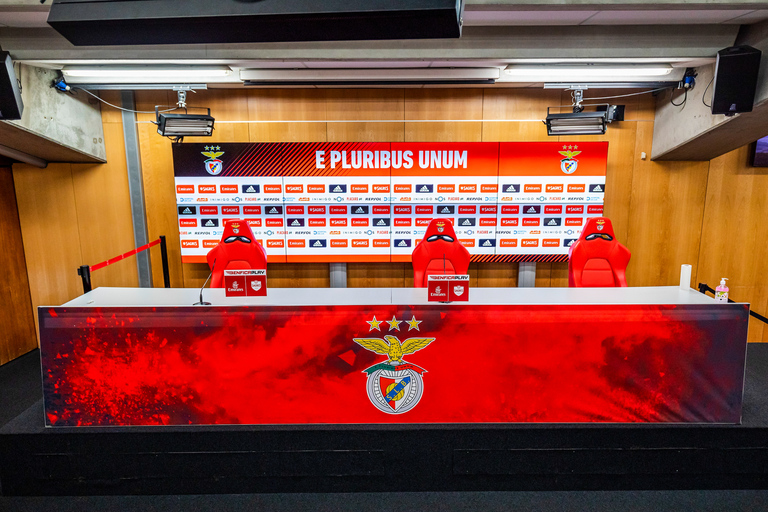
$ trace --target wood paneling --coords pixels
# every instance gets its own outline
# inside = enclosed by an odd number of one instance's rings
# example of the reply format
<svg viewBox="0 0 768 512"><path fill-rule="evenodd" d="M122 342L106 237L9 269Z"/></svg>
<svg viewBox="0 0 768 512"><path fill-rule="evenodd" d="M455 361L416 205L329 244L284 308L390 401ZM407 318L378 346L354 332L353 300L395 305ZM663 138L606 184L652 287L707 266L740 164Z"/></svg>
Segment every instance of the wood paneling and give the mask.
<svg viewBox="0 0 768 512"><path fill-rule="evenodd" d="M165 235L168 252L170 281L172 287L183 287L184 278L181 263L179 234L176 204L171 145L169 140L158 135L154 126L150 124L139 124L137 128L139 141L148 236L151 241L161 235ZM154 287L160 287L163 282L161 257L159 251L151 250L150 254Z"/></svg>
<svg viewBox="0 0 768 512"><path fill-rule="evenodd" d="M36 348L35 319L33 312L17 204L14 187L12 170L10 166L0 166L0 245L3 249L0 253L0 266L3 270L4 277L0 281L0 296L3 297L4 306L0 311L0 366Z"/></svg>
<svg viewBox="0 0 768 512"><path fill-rule="evenodd" d="M516 287L518 284L518 263L478 263L476 273L476 286L481 287Z"/></svg>
<svg viewBox="0 0 768 512"><path fill-rule="evenodd" d="M104 133L107 156L107 163L99 165L72 164L72 179L77 213L79 237L83 264L93 265L131 250L135 248L130 202L130 197L123 139L122 123L104 123ZM116 286L131 287L138 286L138 279L136 258L129 258L92 273L92 283L94 288L101 286Z"/></svg>
<svg viewBox="0 0 768 512"><path fill-rule="evenodd" d="M227 89L207 89L187 96L187 103L189 107L203 107L210 108L211 114L215 119L213 136L209 137L185 137L184 142L216 143L229 142L249 142L250 138L248 121L249 117L248 91ZM189 113L205 113L197 108L192 108Z"/></svg>
<svg viewBox="0 0 768 512"><path fill-rule="evenodd" d="M488 89L484 91L483 108L483 120L510 120L505 122L487 121L482 124L482 141L553 141L547 134L546 125L540 121L546 118L547 107L560 105L560 92L556 90L510 89Z"/></svg>
<svg viewBox="0 0 768 512"><path fill-rule="evenodd" d="M475 142L482 141L483 89L405 89L405 142ZM449 122L406 122L410 120L428 121L441 119L454 120Z"/></svg>
<svg viewBox="0 0 768 512"><path fill-rule="evenodd" d="M39 305L59 305L83 294L82 283L77 273L77 268L85 263L81 250L77 211L71 168L71 164L49 164L45 170L22 164L14 164L13 176L29 280L31 300L35 316Z"/></svg>
<svg viewBox="0 0 768 512"><path fill-rule="evenodd" d="M706 201L698 269L694 269L695 285L702 281L715 289L721 278L728 277L731 299L750 303L753 310L765 316L768 312L768 281L764 265L768 258L768 168L754 168L749 165L749 154L751 148L747 146L712 160L710 164L709 180L706 191ZM750 341L768 340L768 328L761 322L751 318L749 336Z"/></svg>
<svg viewBox="0 0 768 512"><path fill-rule="evenodd" d="M102 124L113 123L122 124L122 111L97 100L92 98L93 102L97 105L101 112ZM116 106L122 107L121 91L108 91L99 91L98 95L104 101Z"/></svg>
<svg viewBox="0 0 768 512"><path fill-rule="evenodd" d="M327 123L318 121L326 121L326 97L327 91L306 89L249 90L248 100L249 118L249 136L251 142L291 142L296 141L321 142L327 140ZM283 123L275 121L312 121L305 123L287 122Z"/></svg>
<svg viewBox="0 0 768 512"><path fill-rule="evenodd" d="M405 287L406 274L410 273L412 279L412 267L410 263L347 263L347 286L351 288L401 287Z"/></svg>
<svg viewBox="0 0 768 512"><path fill-rule="evenodd" d="M372 90L368 89L340 90L327 90L327 141L400 142L404 140L404 100L403 90L393 89ZM399 121L397 122L378 122L374 121Z"/></svg>
<svg viewBox="0 0 768 512"><path fill-rule="evenodd" d="M635 143L637 135L638 122L617 122L612 124L604 135L598 136L580 136L558 137L559 141L576 142L589 142L608 141L608 151L604 216L611 220L617 238L622 244L626 245L629 220L630 202L634 165L639 156L635 154Z"/></svg>
<svg viewBox="0 0 768 512"><path fill-rule="evenodd" d="M692 264L694 276L697 271L701 230L709 162L654 162L635 159L630 200L629 227L625 245L630 249L632 256L627 271L627 281L630 286L674 285L679 283L680 265ZM650 155L653 127L651 123L638 123L635 153L645 152Z"/></svg>
<svg viewBox="0 0 768 512"><path fill-rule="evenodd" d="M540 262L536 264L535 279L535 287L551 287L552 279L552 263L542 263Z"/></svg>
<svg viewBox="0 0 768 512"><path fill-rule="evenodd" d="M329 265L326 263L280 263L278 264L268 264L268 287L277 288L326 288L330 286L330 276Z"/></svg>

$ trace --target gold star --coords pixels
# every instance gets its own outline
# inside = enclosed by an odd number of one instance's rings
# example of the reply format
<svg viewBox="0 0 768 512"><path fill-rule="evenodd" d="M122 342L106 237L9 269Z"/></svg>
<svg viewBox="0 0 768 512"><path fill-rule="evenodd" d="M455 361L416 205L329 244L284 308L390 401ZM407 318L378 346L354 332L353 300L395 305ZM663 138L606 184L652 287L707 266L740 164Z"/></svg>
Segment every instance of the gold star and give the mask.
<svg viewBox="0 0 768 512"><path fill-rule="evenodd" d="M389 323L389 330L398 330L399 332L399 323L402 323L402 321L398 321L394 315L393 316L392 320L385 322Z"/></svg>
<svg viewBox="0 0 768 512"><path fill-rule="evenodd" d="M210 149L207 145L205 148L205 151L209 151Z"/></svg>
<svg viewBox="0 0 768 512"><path fill-rule="evenodd" d="M574 151L576 149L578 149L578 147L579 146L575 145L573 147Z"/></svg>
<svg viewBox="0 0 768 512"><path fill-rule="evenodd" d="M567 148L567 146L565 145L563 145L563 150L566 150Z"/></svg>
<svg viewBox="0 0 768 512"><path fill-rule="evenodd" d="M406 322L409 324L409 331L414 329L418 331L419 331L419 324L423 321L417 321L415 318L415 314L412 318L412 320Z"/></svg>
<svg viewBox="0 0 768 512"><path fill-rule="evenodd" d="M216 151L220 151L220 147L218 146L215 147Z"/></svg>
<svg viewBox="0 0 768 512"><path fill-rule="evenodd" d="M573 149L573 146L569 146L569 149Z"/></svg>
<svg viewBox="0 0 768 512"><path fill-rule="evenodd" d="M369 332L375 329L379 331L380 331L380 324L384 322L382 321L378 321L375 316L374 316L372 321L365 321L370 324Z"/></svg>

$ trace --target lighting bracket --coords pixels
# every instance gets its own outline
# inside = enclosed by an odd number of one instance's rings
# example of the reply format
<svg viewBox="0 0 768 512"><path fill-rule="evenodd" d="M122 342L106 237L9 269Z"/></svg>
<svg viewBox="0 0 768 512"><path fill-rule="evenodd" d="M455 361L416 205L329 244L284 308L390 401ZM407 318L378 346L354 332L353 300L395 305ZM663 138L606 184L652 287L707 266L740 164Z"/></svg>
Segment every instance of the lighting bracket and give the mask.
<svg viewBox="0 0 768 512"><path fill-rule="evenodd" d="M210 108L200 107L187 107L186 102L186 91L178 91L179 95L179 104L172 106L155 105L156 120L152 123L158 126L158 133L170 139L174 142L182 142L185 136L211 136L213 131L213 127L215 120L210 114ZM176 132L170 136L166 132L169 125L169 121L182 122L187 121L198 125L191 129L182 129L182 133ZM188 114L190 109L206 111L206 114ZM199 124L201 122L207 125L207 129L201 132ZM167 114L177 110L184 110L184 114Z"/></svg>

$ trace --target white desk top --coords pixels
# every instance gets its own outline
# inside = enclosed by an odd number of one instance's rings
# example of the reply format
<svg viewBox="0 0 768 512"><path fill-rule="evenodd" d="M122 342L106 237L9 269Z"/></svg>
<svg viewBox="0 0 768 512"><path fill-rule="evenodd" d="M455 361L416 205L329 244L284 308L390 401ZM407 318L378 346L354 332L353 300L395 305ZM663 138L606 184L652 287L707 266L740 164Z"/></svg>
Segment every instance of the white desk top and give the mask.
<svg viewBox="0 0 768 512"><path fill-rule="evenodd" d="M674 305L701 304L718 304L714 299L691 289L682 289L677 286L661 287L591 288L470 288L470 302L453 302L449 306L506 304L515 305L611 304L667 304ZM202 292L204 300L215 306L240 306L367 305L387 305L392 304L415 305L438 304L427 301L427 288L269 288L266 297L225 297L224 289L206 289ZM98 288L64 304L69 307L191 306L199 300L200 289L186 288L103 288Z"/></svg>

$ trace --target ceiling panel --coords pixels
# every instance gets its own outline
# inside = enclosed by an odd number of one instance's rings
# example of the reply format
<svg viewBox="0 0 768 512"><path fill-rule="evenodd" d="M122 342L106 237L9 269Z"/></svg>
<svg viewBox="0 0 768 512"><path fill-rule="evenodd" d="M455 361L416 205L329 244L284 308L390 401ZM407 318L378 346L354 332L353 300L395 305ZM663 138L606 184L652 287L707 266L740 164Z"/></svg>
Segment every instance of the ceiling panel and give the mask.
<svg viewBox="0 0 768 512"><path fill-rule="evenodd" d="M556 10L552 11L465 11L463 16L464 26L504 26L545 25L578 25L599 12L597 11L561 11Z"/></svg>
<svg viewBox="0 0 768 512"><path fill-rule="evenodd" d="M739 16L750 14L751 10L700 10L622 10L600 11L582 24L587 25L648 25L691 24L705 24L722 23Z"/></svg>
<svg viewBox="0 0 768 512"><path fill-rule="evenodd" d="M4 12L0 11L0 25L11 27L31 28L32 27L48 27L46 19L47 21L48 12L26 12L16 11Z"/></svg>
<svg viewBox="0 0 768 512"><path fill-rule="evenodd" d="M749 13L731 19L725 22L731 24L750 24L759 22L768 19L768 10L756 10Z"/></svg>

